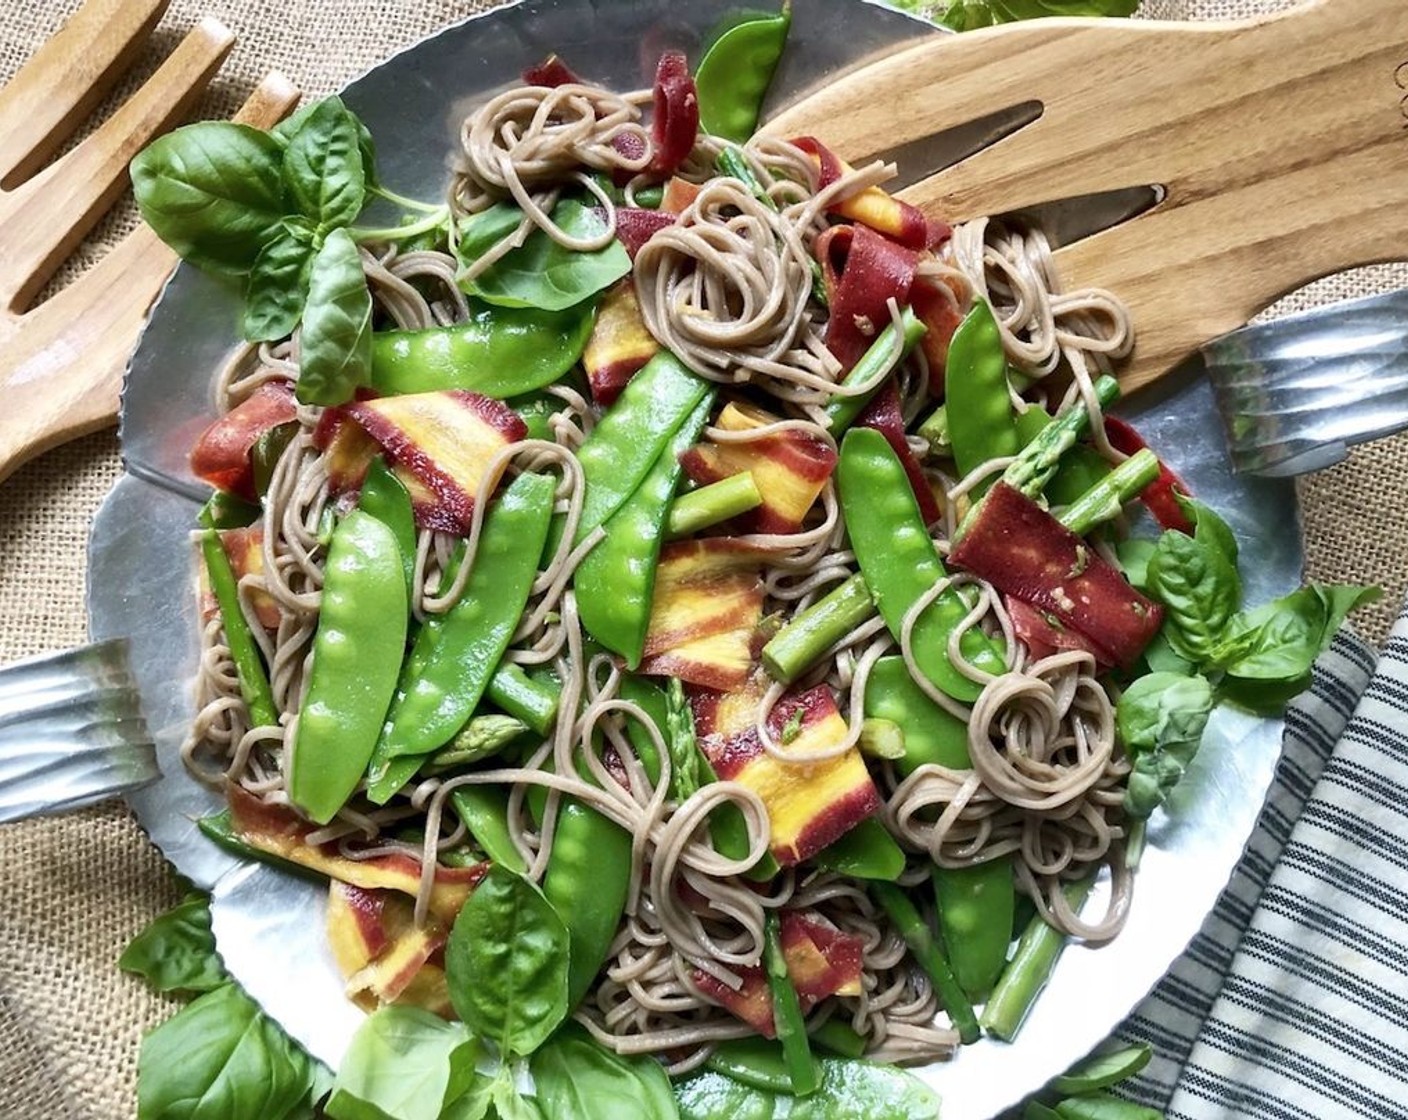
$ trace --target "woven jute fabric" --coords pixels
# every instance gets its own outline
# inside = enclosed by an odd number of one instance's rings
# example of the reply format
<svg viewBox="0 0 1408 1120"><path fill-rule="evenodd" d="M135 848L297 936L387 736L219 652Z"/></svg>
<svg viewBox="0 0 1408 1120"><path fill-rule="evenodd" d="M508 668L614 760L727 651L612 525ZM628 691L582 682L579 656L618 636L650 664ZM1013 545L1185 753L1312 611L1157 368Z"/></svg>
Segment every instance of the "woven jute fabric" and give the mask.
<svg viewBox="0 0 1408 1120"><path fill-rule="evenodd" d="M135 1115L136 1062L141 1033L171 1013L174 1006L118 972L114 963L123 946L147 920L180 897L180 886L123 808L107 808L56 819L0 828L0 1118L125 1120ZM390 53L447 24L493 5L473 0L325 0L285 3L268 0L174 0L157 33L112 104L130 92L199 17L212 14L238 33L240 43L197 111L200 116L227 115L269 68L282 69L312 97L328 92ZM93 514L120 471L116 437L101 433L52 452L0 483L0 662L80 644L86 637L83 596L86 539ZM1374 639L1382 638L1408 582L1408 437L1360 448L1343 464L1300 483L1308 572L1312 578L1380 583L1387 591L1382 605L1359 616L1360 628ZM0 27L0 81L7 79L77 6L77 0L8 0ZM1282 302L1271 314L1408 283L1408 269L1394 265L1333 277ZM1162 18L1230 18L1284 7L1275 0L1149 0L1141 14ZM54 282L58 287L99 256L134 220L130 201L107 217Z"/></svg>

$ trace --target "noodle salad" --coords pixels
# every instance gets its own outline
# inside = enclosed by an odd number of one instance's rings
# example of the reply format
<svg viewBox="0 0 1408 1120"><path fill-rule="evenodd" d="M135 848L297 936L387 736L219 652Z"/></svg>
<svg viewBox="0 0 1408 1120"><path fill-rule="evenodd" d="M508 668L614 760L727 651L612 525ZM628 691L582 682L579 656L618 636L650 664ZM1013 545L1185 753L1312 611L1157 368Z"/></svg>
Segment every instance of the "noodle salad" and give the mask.
<svg viewBox="0 0 1408 1120"><path fill-rule="evenodd" d="M373 137L335 96L265 133L228 123L193 125L155 142L131 168L142 215L189 263L242 280L246 341L217 377L218 418L195 443L192 469L215 488L197 533L203 644L185 766L229 801L201 829L235 851L328 878L328 938L352 999L370 1013L334 1082L215 967L181 987L206 993L144 1043L140 1115L174 1117L190 1094L173 1056L194 1036L263 1040L256 1115L413 1118L790 1115L934 1116L933 1091L898 1067L948 1060L983 1035L1012 1040L1067 940L1108 941L1128 915L1144 825L1185 771L1217 702L1272 712L1308 683L1311 663L1364 589L1317 586L1244 610L1233 533L1108 409L1134 329L1116 294L1062 290L1042 231L984 219L953 227L886 192L893 165L852 167L818 140L755 134L758 106L787 34L787 12L731 25L693 71L678 51L661 57L653 89L622 94L592 86L553 56L465 119L444 206L400 198L376 178ZM174 943L211 949L205 904L196 899L134 943L123 965L151 975ZM1139 1066L1145 1050L1065 1079L1078 1102ZM403 208L405 220L380 229L356 224L375 198ZM227 1063L196 1093L247 1093ZM1101 914L1082 906L1099 875L1111 883Z"/></svg>

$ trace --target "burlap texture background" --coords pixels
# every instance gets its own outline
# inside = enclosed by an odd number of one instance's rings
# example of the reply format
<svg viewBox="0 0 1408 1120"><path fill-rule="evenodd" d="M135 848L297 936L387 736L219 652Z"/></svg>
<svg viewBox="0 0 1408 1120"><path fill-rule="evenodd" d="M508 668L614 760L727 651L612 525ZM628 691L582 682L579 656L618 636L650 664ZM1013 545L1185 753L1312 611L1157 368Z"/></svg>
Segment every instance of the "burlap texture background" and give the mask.
<svg viewBox="0 0 1408 1120"><path fill-rule="evenodd" d="M115 960L128 939L156 912L177 900L180 887L123 809L112 808L0 829L0 1117L114 1119L134 1117L136 1060L141 1033L169 1014L173 1007L116 971ZM201 15L215 15L238 33L240 42L201 109L201 115L226 115L268 67L284 69L311 97L326 93L389 53L446 24L493 5L491 0L335 0L297 3L251 0L175 0L126 89L130 89ZM79 644L86 639L83 600L85 544L91 517L120 470L115 436L102 433L48 454L0 485L0 662ZM1314 578L1379 582L1387 589L1384 602L1360 615L1360 627L1381 640L1408 582L1408 437L1361 449L1346 464L1304 481L1301 491L1309 572ZM77 7L77 0L5 0L0 26L0 82ZM1283 7L1277 0L1149 0L1143 13L1159 17L1225 18ZM1382 268L1326 281L1286 302L1292 307L1408 282L1408 269ZM134 219L127 201L97 230L58 283L96 258Z"/></svg>

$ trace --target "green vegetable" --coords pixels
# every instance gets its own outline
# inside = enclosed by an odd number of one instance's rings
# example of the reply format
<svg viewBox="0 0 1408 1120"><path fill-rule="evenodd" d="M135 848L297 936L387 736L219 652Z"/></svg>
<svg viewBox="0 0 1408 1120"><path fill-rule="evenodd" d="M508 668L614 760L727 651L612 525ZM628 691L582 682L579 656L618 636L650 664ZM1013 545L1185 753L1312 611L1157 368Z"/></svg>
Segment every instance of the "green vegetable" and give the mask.
<svg viewBox="0 0 1408 1120"><path fill-rule="evenodd" d="M930 456L939 457L951 455L952 449L949 437L949 429L946 405L940 404L918 427L917 434L928 442Z"/></svg>
<svg viewBox="0 0 1408 1120"><path fill-rule="evenodd" d="M507 821L509 794L506 787L478 784L458 787L449 793L450 804L477 844L494 863L519 874L527 872L527 864L513 843Z"/></svg>
<svg viewBox="0 0 1408 1120"><path fill-rule="evenodd" d="M537 1049L568 1014L569 934L562 920L540 890L525 878L493 864L484 878L475 888L455 921L445 952L451 1002L463 1022L474 1034L494 1042L504 1053L525 1056Z"/></svg>
<svg viewBox="0 0 1408 1120"><path fill-rule="evenodd" d="M900 775L907 776L920 766L931 763L957 769L965 769L972 766L968 751L966 724L949 713L929 698L910 676L903 657L891 655L879 659L872 668L864 697L865 717L886 719L898 725L903 737L904 755L895 762Z"/></svg>
<svg viewBox="0 0 1408 1120"><path fill-rule="evenodd" d="M1172 492L1176 502L1195 527L1194 538L1219 551L1235 566L1238 559L1238 543L1229 525L1211 508L1175 488Z"/></svg>
<svg viewBox="0 0 1408 1120"><path fill-rule="evenodd" d="M983 1011L980 1022L987 1032L1006 1041L1014 1040L1037 997L1045 986L1066 943L1066 936L1048 924L1037 914L1031 918ZM1069 905L1078 912L1093 884L1092 876L1065 885L1062 889Z"/></svg>
<svg viewBox="0 0 1408 1120"><path fill-rule="evenodd" d="M449 326L412 330L380 331L373 333L370 382L379 393L390 395L457 389L470 390L499 400L538 390L557 381L580 360L595 320L595 302L585 300L569 310L558 312L485 306L473 300L469 319Z"/></svg>
<svg viewBox="0 0 1408 1120"><path fill-rule="evenodd" d="M940 932L956 980L967 996L975 1002L985 999L1004 968L1013 930L1015 896L1011 858L1003 857L967 867L953 868L935 866L932 870Z"/></svg>
<svg viewBox="0 0 1408 1120"><path fill-rule="evenodd" d="M979 298L953 334L945 366L945 402L949 443L960 476L965 476L991 458L1014 456L1020 448L1007 378L1007 361L999 326L987 302ZM991 475L974 493L982 493L996 478Z"/></svg>
<svg viewBox="0 0 1408 1120"><path fill-rule="evenodd" d="M924 334L927 329L909 307L901 311L900 329L892 321L878 333L870 346L843 380L842 384L847 387L864 386L865 392L844 396L834 396L824 409L827 415L826 428L833 436L837 436L851 425L864 409L870 398Z"/></svg>
<svg viewBox="0 0 1408 1120"><path fill-rule="evenodd" d="M745 142L756 130L762 102L785 47L790 21L790 4L785 0L778 14L750 15L723 31L707 49L696 70L695 83L698 94L700 127L708 133L739 143Z"/></svg>
<svg viewBox="0 0 1408 1120"><path fill-rule="evenodd" d="M846 433L836 473L841 505L861 573L891 633L899 640L906 613L947 574L939 559L902 465L881 432L858 428ZM983 687L958 671L947 656L948 637L970 610L958 591L951 588L942 592L914 623L911 633L914 658L931 683L956 699L972 703ZM964 657L977 668L996 674L1006 671L1002 651L997 641L973 627L964 634L959 646Z"/></svg>
<svg viewBox="0 0 1408 1120"><path fill-rule="evenodd" d="M885 760L896 760L905 757L904 735L899 725L892 721L880 718L863 719L857 746L861 753L867 757Z"/></svg>
<svg viewBox="0 0 1408 1120"><path fill-rule="evenodd" d="M1104 1093L1098 1093L1088 1096L1071 1097L1061 1101L1055 1107L1055 1114L1063 1120L1164 1120L1164 1116L1158 1110L1144 1106Z"/></svg>
<svg viewBox="0 0 1408 1120"><path fill-rule="evenodd" d="M670 799L680 803L692 796L708 779L704 771L706 763L698 748L691 709L684 694L682 682L672 678L667 685L665 737L671 760Z"/></svg>
<svg viewBox="0 0 1408 1120"><path fill-rule="evenodd" d="M316 1081L316 1064L234 984L226 984L199 997L144 1037L138 1061L137 1120L200 1120L219 1117L288 1120L307 1116Z"/></svg>
<svg viewBox="0 0 1408 1120"><path fill-rule="evenodd" d="M651 609L659 553L674 494L683 472L679 457L690 448L708 420L714 394L708 391L676 430L634 493L604 522L605 537L582 559L572 578L583 627L604 646L623 657L627 668L634 671L642 659Z"/></svg>
<svg viewBox="0 0 1408 1120"><path fill-rule="evenodd" d="M1156 549L1158 542L1144 538L1129 538L1119 542L1115 547L1121 570L1131 585L1142 591L1148 588L1148 564Z"/></svg>
<svg viewBox="0 0 1408 1120"><path fill-rule="evenodd" d="M943 1006L964 1045L975 1041L982 1035L971 1002L959 984L948 961L908 895L900 888L890 883L872 883L870 890L908 945L916 962L930 978Z"/></svg>
<svg viewBox="0 0 1408 1120"><path fill-rule="evenodd" d="M771 909L766 914L763 965L772 999L776 1036L781 1045L792 1091L797 1096L807 1096L819 1087L819 1074L811 1051L798 995L790 977L781 939L780 920L776 911Z"/></svg>
<svg viewBox="0 0 1408 1120"><path fill-rule="evenodd" d="M427 620L419 630L411 653L406 661L368 770L368 797L382 805L418 770L420 757L436 749L457 733L473 714L517 626L532 585L548 530L556 484L551 476L525 473L515 478L485 515L473 566L460 599L444 614Z"/></svg>
<svg viewBox="0 0 1408 1120"><path fill-rule="evenodd" d="M1219 693L1240 706L1256 712L1277 712L1285 702L1308 686L1314 659L1328 646L1350 609L1380 597L1380 589L1345 585L1311 584L1272 602L1232 617L1208 656L1211 664L1225 671Z"/></svg>
<svg viewBox="0 0 1408 1120"><path fill-rule="evenodd" d="M534 307L548 311L560 311L575 306L613 284L631 270L631 259L618 239L596 251L574 251L561 246L540 229L534 228L522 245L509 251L472 280L461 278L461 287L469 294L501 307ZM462 267L467 266L518 228L523 214L511 204L501 203L469 219L462 228L456 251ZM564 199L552 210L552 220L572 238L588 238L606 231L601 217L577 200Z"/></svg>
<svg viewBox="0 0 1408 1120"><path fill-rule="evenodd" d="M1136 679L1122 695L1115 711L1120 740L1134 762L1123 804L1127 814L1136 819L1147 818L1180 779L1197 750L1214 704L1213 689L1205 677L1155 672Z"/></svg>
<svg viewBox="0 0 1408 1120"><path fill-rule="evenodd" d="M323 229L349 225L360 213L366 200L366 178L359 123L335 95L316 104L289 138L283 157L282 170L287 197L316 228Z"/></svg>
<svg viewBox="0 0 1408 1120"><path fill-rule="evenodd" d="M433 754L429 764L437 768L459 767L469 765L497 754L509 744L529 730L527 725L513 717L495 713L487 713L474 716L446 747Z"/></svg>
<svg viewBox="0 0 1408 1120"><path fill-rule="evenodd" d="M207 271L242 274L251 270L264 247L280 236L288 209L282 172L283 148L277 140L257 128L228 122L205 122L184 127L157 139L134 158L130 167L134 191L143 218L163 241L187 261Z"/></svg>
<svg viewBox="0 0 1408 1120"><path fill-rule="evenodd" d="M375 518L388 528L395 538L400 551L407 589L408 601L414 585L417 545L417 534L412 503L408 490L379 455L371 464L364 478L358 497L358 508Z"/></svg>
<svg viewBox="0 0 1408 1120"><path fill-rule="evenodd" d="M560 688L555 679L545 674L534 676L527 673L519 665L501 662L485 688L485 697L506 713L520 720L539 735L546 735L555 722L560 698Z"/></svg>
<svg viewBox="0 0 1408 1120"><path fill-rule="evenodd" d="M285 231L266 244L253 263L245 287L245 302L242 318L242 334L249 341L275 340L288 336L298 324L306 302L314 250L311 240L300 231L296 234Z"/></svg>
<svg viewBox="0 0 1408 1120"><path fill-rule="evenodd" d="M299 424L294 420L268 429L258 437L250 451L254 489L258 495L263 496L267 493L277 463L299 430Z"/></svg>
<svg viewBox="0 0 1408 1120"><path fill-rule="evenodd" d="M674 701L667 700L666 691L650 680L627 673L621 676L618 695L620 699L633 703L642 709L650 723L670 748L670 721ZM661 771L660 754L655 742L644 724L637 720L631 719L626 722L626 735L649 780L653 783L658 782Z"/></svg>
<svg viewBox="0 0 1408 1120"><path fill-rule="evenodd" d="M1091 1056L1078 1063L1065 1073L1053 1079L1048 1086L1051 1091L1063 1094L1088 1094L1107 1088L1136 1074L1148 1064L1152 1056L1152 1047L1146 1043Z"/></svg>
<svg viewBox="0 0 1408 1120"><path fill-rule="evenodd" d="M680 496L675 500L670 508L666 532L670 539L685 537L751 510L762 504L762 497L750 471L744 471Z"/></svg>
<svg viewBox="0 0 1408 1120"><path fill-rule="evenodd" d="M674 435L713 390L707 381L698 377L667 351L662 351L633 377L578 450L577 457L584 473L585 489L582 514L575 539L578 543L615 513L638 488Z"/></svg>
<svg viewBox="0 0 1408 1120"><path fill-rule="evenodd" d="M239 681L241 694L248 709L251 727L277 726L278 717L264 665L240 603L235 575L217 532L207 529L200 537L202 552L211 588L219 607L226 641Z"/></svg>
<svg viewBox="0 0 1408 1120"><path fill-rule="evenodd" d="M936 18L944 25L956 31L966 31L1003 23L1050 16L1072 17L1131 16L1138 5L1138 0L951 0L950 4L934 3L929 0L889 0L894 6Z"/></svg>
<svg viewBox="0 0 1408 1120"><path fill-rule="evenodd" d="M1235 567L1219 547L1170 529L1160 536L1146 569L1150 595L1166 607L1163 632L1176 652L1197 664L1206 664L1240 601L1241 583Z"/></svg>
<svg viewBox="0 0 1408 1120"><path fill-rule="evenodd" d="M897 1067L841 1058L818 1058L819 1085L816 1092L804 1099L760 1090L709 1069L692 1076L674 1087L682 1120L859 1120L933 1120L939 1113L939 1097L919 1079Z"/></svg>
<svg viewBox="0 0 1408 1120"><path fill-rule="evenodd" d="M874 615L876 605L864 577L858 574L846 580L805 610L796 615L769 640L762 650L763 665L774 680L789 684L803 674L829 649Z"/></svg>
<svg viewBox="0 0 1408 1120"><path fill-rule="evenodd" d="M388 1005L380 1008L364 1020L349 1044L324 1111L331 1120L438 1120L447 1105L465 1095L474 1079L478 1046L461 1025L449 1023L433 1013L411 1006Z"/></svg>
<svg viewBox="0 0 1408 1120"><path fill-rule="evenodd" d="M200 511L197 518L200 524L208 529L230 529L250 526L260 515L260 508L224 491L214 491Z"/></svg>
<svg viewBox="0 0 1408 1120"><path fill-rule="evenodd" d="M670 1083L660 1063L652 1058L620 1056L599 1045L578 1023L568 1022L534 1054L530 1062L539 1108L552 1120L675 1120L678 1113Z"/></svg>
<svg viewBox="0 0 1408 1120"><path fill-rule="evenodd" d="M228 982L228 977L215 949L208 899L204 895L192 894L173 908L156 918L131 941L118 959L118 965L122 970L142 976L156 992L204 992L213 990Z"/></svg>
<svg viewBox="0 0 1408 1120"><path fill-rule="evenodd" d="M866 1039L845 1022L833 1016L808 1028L813 1042L837 1056L852 1058L860 1058L866 1049Z"/></svg>
<svg viewBox="0 0 1408 1120"><path fill-rule="evenodd" d="M814 856L812 862L818 866L857 878L896 882L905 868L905 854L879 820L868 817Z"/></svg>
<svg viewBox="0 0 1408 1120"><path fill-rule="evenodd" d="M291 801L319 823L325 824L341 809L357 786L370 759L393 696L406 639L408 620L407 592L400 549L391 530L366 512L353 510L337 525L327 557L323 591L307 689L288 759L288 790Z"/></svg>
<svg viewBox="0 0 1408 1120"><path fill-rule="evenodd" d="M330 232L312 262L308 297L303 313L300 341L300 374L294 391L301 403L335 405L351 400L354 390L368 381L370 371L372 302L363 271L360 254L349 233L340 229Z"/></svg>
<svg viewBox="0 0 1408 1120"><path fill-rule="evenodd" d="M1080 495L1060 512L1057 519L1070 531L1083 537L1099 524L1118 517L1126 504L1134 498L1159 476L1160 464L1153 452L1145 447L1095 482L1090 489Z"/></svg>
<svg viewBox="0 0 1408 1120"><path fill-rule="evenodd" d="M782 1046L779 1042L754 1035L740 1039L727 1040L717 1045L704 1064L704 1068L723 1075L752 1088L772 1093L791 1094L792 1080Z"/></svg>

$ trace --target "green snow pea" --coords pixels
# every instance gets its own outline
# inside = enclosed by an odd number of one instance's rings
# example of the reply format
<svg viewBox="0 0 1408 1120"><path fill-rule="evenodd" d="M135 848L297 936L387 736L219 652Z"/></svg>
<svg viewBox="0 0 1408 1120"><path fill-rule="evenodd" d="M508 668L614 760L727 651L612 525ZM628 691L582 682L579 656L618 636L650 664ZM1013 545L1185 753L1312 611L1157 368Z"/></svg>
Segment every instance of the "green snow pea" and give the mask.
<svg viewBox="0 0 1408 1120"><path fill-rule="evenodd" d="M872 667L864 696L864 713L867 718L886 719L898 725L902 731L905 753L895 764L901 776L907 776L920 766L932 763L956 769L972 766L968 751L966 724L952 715L929 698L911 677L901 655L891 655L880 658Z"/></svg>
<svg viewBox="0 0 1408 1120"><path fill-rule="evenodd" d="M491 307L474 301L469 320L446 327L378 332L372 336L371 386L384 396L464 388L499 400L537 390L558 380L579 361L595 320L595 301L590 300L560 313L527 308Z"/></svg>
<svg viewBox="0 0 1408 1120"><path fill-rule="evenodd" d="M450 802L455 812L478 844L493 862L520 874L527 871L526 862L513 844L507 821L509 792L506 786L470 785L453 789L450 794Z"/></svg>
<svg viewBox="0 0 1408 1120"><path fill-rule="evenodd" d="M549 525L557 481L550 476L524 473L508 486L486 514L471 572L460 600L444 614L424 622L405 664L368 770L368 797L382 805L416 772L425 755L448 742L471 717L517 626L537 571Z"/></svg>
<svg viewBox="0 0 1408 1120"><path fill-rule="evenodd" d="M201 533L201 548L211 588L220 610L227 644L234 662L242 696L248 708L252 727L277 725L278 717L265 667L240 603L235 575L218 533L212 529Z"/></svg>
<svg viewBox="0 0 1408 1120"><path fill-rule="evenodd" d="M987 301L975 300L972 309L959 325L951 342L945 369L945 404L949 441L959 475L964 476L992 458L1014 456L1020 447L1008 386L1007 361L998 324ZM997 478L991 475L977 490L985 490Z"/></svg>
<svg viewBox="0 0 1408 1120"><path fill-rule="evenodd" d="M856 878L896 882L905 869L905 854L879 820L873 817L862 821L816 855L812 860L817 866Z"/></svg>
<svg viewBox="0 0 1408 1120"><path fill-rule="evenodd" d="M700 126L708 133L742 144L756 131L760 109L775 70L784 51L791 18L790 3L785 1L780 12L766 15L750 15L725 30L715 38L697 67L695 81L699 102Z"/></svg>
<svg viewBox="0 0 1408 1120"><path fill-rule="evenodd" d="M368 513L355 509L339 522L329 547L318 627L314 640L309 682L289 757L288 787L291 800L319 824L326 824L348 800L364 773L396 689L396 679L405 647L409 612L403 564L394 532Z"/></svg>
<svg viewBox="0 0 1408 1120"><path fill-rule="evenodd" d="M899 639L904 618L916 602L948 574L937 555L901 463L882 434L870 429L853 429L844 437L837 472L839 495L851 541L864 578L891 633ZM970 609L956 590L948 589L920 614L912 629L912 646L916 662L932 684L964 703L976 700L983 686L960 673L948 659L947 639ZM967 631L959 644L963 656L976 667L996 675L1006 670L1001 645L975 628Z"/></svg>
<svg viewBox="0 0 1408 1120"><path fill-rule="evenodd" d="M671 506L683 470L679 457L692 446L707 421L715 395L709 390L679 427L637 489L604 524L605 536L582 560L573 577L582 624L603 646L623 657L629 670L635 670L642 659L650 613L658 558Z"/></svg>
<svg viewBox="0 0 1408 1120"><path fill-rule="evenodd" d="M381 457L377 457L369 467L358 498L358 507L383 523L393 533L400 548L408 595L413 587L416 560L417 534L412 503L407 489L390 469Z"/></svg>
<svg viewBox="0 0 1408 1120"><path fill-rule="evenodd" d="M674 435L711 391L710 383L694 374L669 352L663 350L632 378L615 403L610 407L576 453L584 474L585 490L582 514L577 530L576 544L609 519L635 492Z"/></svg>

